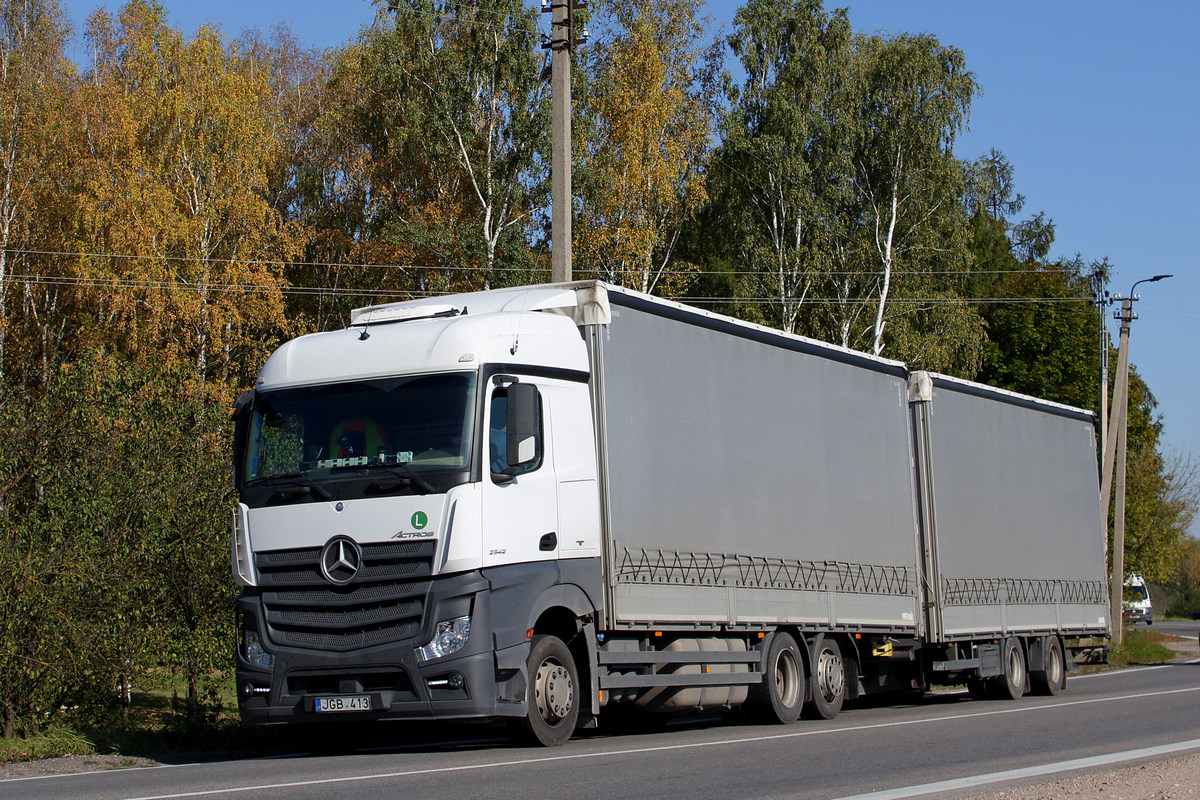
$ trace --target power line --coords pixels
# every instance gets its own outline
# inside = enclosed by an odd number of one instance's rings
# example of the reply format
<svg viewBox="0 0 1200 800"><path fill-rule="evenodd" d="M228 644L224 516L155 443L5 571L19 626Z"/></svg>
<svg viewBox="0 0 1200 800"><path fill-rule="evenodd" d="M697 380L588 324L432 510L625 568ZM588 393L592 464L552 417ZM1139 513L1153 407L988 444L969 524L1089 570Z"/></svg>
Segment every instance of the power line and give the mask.
<svg viewBox="0 0 1200 800"><path fill-rule="evenodd" d="M291 267L318 267L376 269L409 271L518 273L536 271L523 267L494 266L489 268L470 266L410 264L384 264L369 262L349 262L293 261L262 259L224 258L205 259L191 256L172 256L13 249L2 250L11 255L30 255L74 258L130 260L189 263L233 263ZM1013 270L892 270L892 276L949 276L967 278L983 276L1026 275L1040 274L1049 275L1063 273L1051 267ZM750 276L773 277L778 273L768 271L744 270L703 270L677 269L655 273L667 276L719 276L742 277ZM819 277L840 277L877 275L881 273L863 270L804 270L791 274Z"/></svg>
<svg viewBox="0 0 1200 800"><path fill-rule="evenodd" d="M151 290L186 290L198 292L231 293L278 293L288 295L320 295L410 297L443 294L439 292L423 292L418 290L364 289L341 287L314 287L282 286L259 284L211 284L201 285L179 281L160 281L116 278L76 278L13 274L8 279L22 284L62 287L146 289Z"/></svg>
<svg viewBox="0 0 1200 800"><path fill-rule="evenodd" d="M437 291L323 286L308 287L245 283L217 283L200 285L184 281L146 280L127 278L94 278L13 274L8 279L14 282L32 285L93 288L117 288L228 293L248 293L253 292L308 296L319 295L413 297L441 296L445 293ZM1035 304L1066 305L1087 302L1078 298L1062 297L914 297L890 297L888 305L941 305L958 304L1023 305ZM782 302L778 298L764 297L697 297L684 299L691 304L736 303L767 304ZM823 305L851 305L874 304L878 302L876 297L853 298L821 297L809 296L800 301L800 306L809 303Z"/></svg>

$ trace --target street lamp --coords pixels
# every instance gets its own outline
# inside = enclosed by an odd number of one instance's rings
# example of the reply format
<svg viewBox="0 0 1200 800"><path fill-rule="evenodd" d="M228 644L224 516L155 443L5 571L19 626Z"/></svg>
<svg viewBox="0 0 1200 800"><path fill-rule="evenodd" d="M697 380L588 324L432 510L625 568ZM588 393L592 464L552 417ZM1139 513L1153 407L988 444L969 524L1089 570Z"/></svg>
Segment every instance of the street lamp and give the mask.
<svg viewBox="0 0 1200 800"><path fill-rule="evenodd" d="M1115 451L1115 487L1114 534L1110 583L1114 646L1121 646L1123 639L1123 623L1124 547L1128 390L1128 354L1130 322L1138 317L1133 311L1133 302L1140 298L1133 292L1139 284L1159 281L1173 276L1167 273L1134 282L1128 297L1117 296L1112 299L1121 301L1121 308L1114 316L1121 322L1116 383L1114 387L1113 412L1109 422L1104 453L1102 492L1102 513L1107 521L1111 488L1113 484L1114 460L1108 456Z"/></svg>

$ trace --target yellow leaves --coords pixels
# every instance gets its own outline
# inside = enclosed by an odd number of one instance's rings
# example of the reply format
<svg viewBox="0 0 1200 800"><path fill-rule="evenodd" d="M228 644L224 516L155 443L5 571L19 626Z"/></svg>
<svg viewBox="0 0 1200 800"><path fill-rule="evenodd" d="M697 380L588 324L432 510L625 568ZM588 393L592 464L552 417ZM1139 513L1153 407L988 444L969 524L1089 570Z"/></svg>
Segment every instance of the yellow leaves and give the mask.
<svg viewBox="0 0 1200 800"><path fill-rule="evenodd" d="M606 277L645 291L653 290L670 256L678 226L706 200L702 172L714 114L711 98L697 85L695 73L700 57L695 47L695 30L689 2L677 2L627 20L625 32L608 46L595 92L586 109L594 127L581 159L590 180L578 237L581 260Z"/></svg>
<svg viewBox="0 0 1200 800"><path fill-rule="evenodd" d="M193 362L203 377L214 354L222 363L222 377L229 373L234 355L260 355L262 332L284 326L281 263L297 254L302 240L297 227L284 224L282 213L269 205L269 177L286 158L282 140L270 120L271 100L268 72L252 66L213 29L203 28L191 42L165 26L160 8L135 1L122 10L120 27L105 34L109 37L83 93L90 148L85 177L88 212L83 225L85 248L98 253L119 253L128 259L84 259L80 272L114 279L93 298L122 332L122 346L160 345Z"/></svg>

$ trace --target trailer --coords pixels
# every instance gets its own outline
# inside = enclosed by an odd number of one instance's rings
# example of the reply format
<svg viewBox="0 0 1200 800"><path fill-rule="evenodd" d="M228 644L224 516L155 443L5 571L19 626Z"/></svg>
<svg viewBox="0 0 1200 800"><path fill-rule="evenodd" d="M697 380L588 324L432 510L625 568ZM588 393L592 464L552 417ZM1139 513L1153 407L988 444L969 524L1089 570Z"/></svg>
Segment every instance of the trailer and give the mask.
<svg viewBox="0 0 1200 800"><path fill-rule="evenodd" d="M1088 412L955 379L595 281L462 294L358 309L345 330L303 336L278 348L236 408L233 569L239 584L237 673L241 714L249 723L506 718L521 737L548 746L626 712L673 714L708 708L743 708L752 718L790 724L803 712L831 719L847 700L870 692L923 690L936 683L966 683L975 697L1019 697L1029 689L1053 694L1065 688L1069 638L1107 635L1109 627L1093 416Z"/></svg>

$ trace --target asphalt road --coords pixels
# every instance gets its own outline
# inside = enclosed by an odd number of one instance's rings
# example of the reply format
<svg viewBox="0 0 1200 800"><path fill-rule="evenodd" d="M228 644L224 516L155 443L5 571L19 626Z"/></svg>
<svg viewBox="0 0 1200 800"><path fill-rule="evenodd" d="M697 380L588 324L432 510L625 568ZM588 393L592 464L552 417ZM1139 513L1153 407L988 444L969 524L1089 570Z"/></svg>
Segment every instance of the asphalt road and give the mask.
<svg viewBox="0 0 1200 800"><path fill-rule="evenodd" d="M1200 620L1183 621L1165 620L1156 620L1149 626L1140 625L1136 627L1146 627L1196 642L1200 635Z"/></svg>
<svg viewBox="0 0 1200 800"><path fill-rule="evenodd" d="M657 733L592 734L555 750L517 748L484 727L451 729L450 737L427 743L379 742L375 748L341 756L294 756L0 781L0 798L86 798L97 800L124 798L307 798L536 799L565 797L643 800L647 798L838 798L866 794L873 797L959 797L1057 777L1063 764L1094 771L1176 753L1200 752L1200 663L1186 663L1072 677L1066 692L1055 698L1027 697L1017 701L973 701L963 693L927 696L920 702L849 707L833 722L803 721L792 726L753 726L709 718L672 725Z"/></svg>

